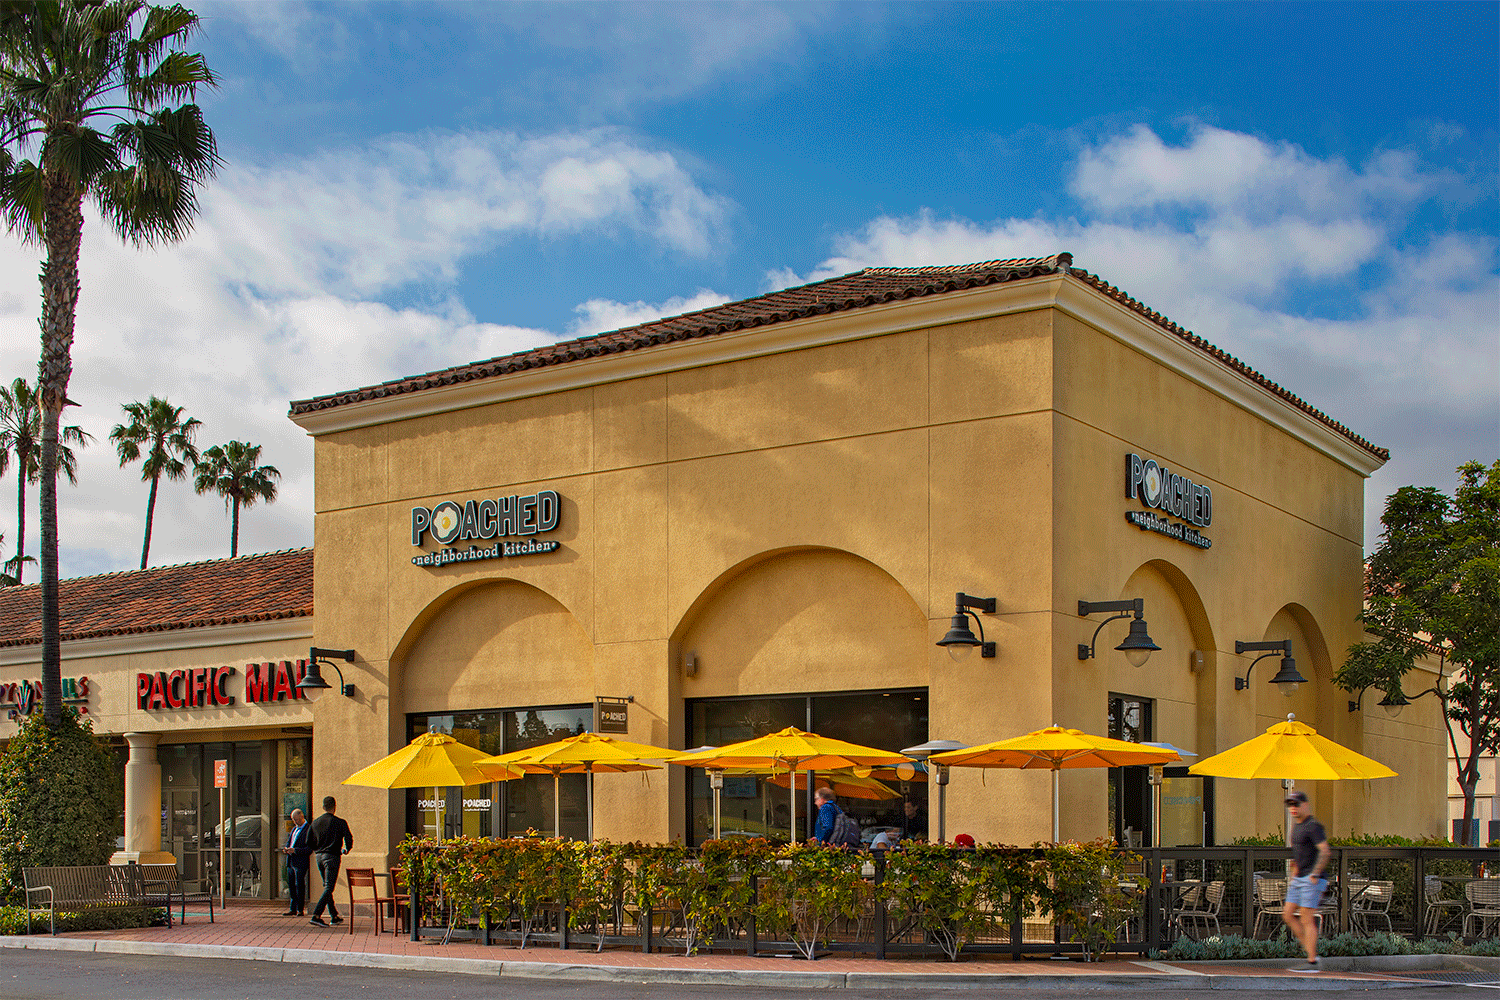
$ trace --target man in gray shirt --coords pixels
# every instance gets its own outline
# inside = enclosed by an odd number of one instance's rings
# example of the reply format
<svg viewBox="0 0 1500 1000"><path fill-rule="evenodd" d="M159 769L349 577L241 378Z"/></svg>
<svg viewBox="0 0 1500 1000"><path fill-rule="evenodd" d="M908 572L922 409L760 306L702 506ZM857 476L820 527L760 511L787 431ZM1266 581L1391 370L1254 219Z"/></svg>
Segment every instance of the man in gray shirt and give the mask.
<svg viewBox="0 0 1500 1000"><path fill-rule="evenodd" d="M1325 874L1331 855L1323 825L1311 816L1305 791L1290 791L1284 801L1295 824L1291 827L1292 873L1283 914L1284 921L1306 950L1308 962L1299 972L1319 972L1317 950L1317 916L1320 903L1327 886Z"/></svg>

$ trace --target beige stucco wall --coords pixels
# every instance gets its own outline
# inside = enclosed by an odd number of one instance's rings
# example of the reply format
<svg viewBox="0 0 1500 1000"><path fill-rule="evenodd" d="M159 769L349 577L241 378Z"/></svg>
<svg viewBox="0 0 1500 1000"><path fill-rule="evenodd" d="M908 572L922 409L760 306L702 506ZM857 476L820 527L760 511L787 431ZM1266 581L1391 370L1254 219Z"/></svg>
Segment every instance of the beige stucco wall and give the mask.
<svg viewBox="0 0 1500 1000"><path fill-rule="evenodd" d="M317 645L356 648L358 697L318 703L314 785L320 790L402 744L407 713L591 702L595 695L633 696L630 739L683 747L685 698L927 686L933 737L982 742L1057 723L1102 733L1110 691L1156 699L1158 737L1210 754L1256 734L1287 709L1262 662L1244 693L1232 681L1251 661L1233 654L1235 640L1292 639L1299 666L1316 687L1292 700L1298 715L1346 744L1389 752L1404 776L1397 792L1314 789L1325 823L1413 833L1441 826L1443 787L1417 788L1433 750L1430 729L1404 719L1368 733L1330 684L1333 665L1357 635L1363 476L1290 435L1060 309L1037 309L643 376L317 436ZM410 506L554 489L564 498L557 553L431 568L411 566ZM1051 788L1045 773L955 772L949 800L949 831L1025 843L1048 835ZM1205 552L1126 524L1122 460L1134 450L1214 488L1213 548ZM673 767L647 784L630 775L596 781L596 833L609 838L661 839L683 835L683 774ZM1075 653L1098 623L1077 617L1077 601L1140 596L1160 651L1139 671L1114 652L1126 623L1105 629L1098 658L1081 664ZM955 665L938 646L957 590L998 600L984 624L1000 655ZM1220 782L1218 838L1275 828L1280 790ZM1104 773L1065 774L1063 836L1090 837L1104 833ZM403 821L398 796L351 787L340 798L351 824L398 839ZM1386 802L1430 800L1430 808L1387 810ZM384 863L378 844L350 863ZM681 657L696 653L699 675L685 677ZM1202 672L1188 670L1192 650L1205 652Z"/></svg>

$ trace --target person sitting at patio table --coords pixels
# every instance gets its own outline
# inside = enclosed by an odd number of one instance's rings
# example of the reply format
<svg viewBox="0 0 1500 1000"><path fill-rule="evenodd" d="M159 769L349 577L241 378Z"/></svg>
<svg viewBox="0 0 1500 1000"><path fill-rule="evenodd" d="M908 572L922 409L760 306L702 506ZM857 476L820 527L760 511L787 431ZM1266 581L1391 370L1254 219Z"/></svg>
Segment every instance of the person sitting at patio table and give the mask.
<svg viewBox="0 0 1500 1000"><path fill-rule="evenodd" d="M1325 873L1332 854L1323 825L1312 817L1305 792L1291 790L1284 801L1295 823L1291 830L1292 875L1283 912L1284 921L1303 946L1307 954L1307 965L1298 971L1319 972L1317 949L1317 915L1320 902L1327 886Z"/></svg>
<svg viewBox="0 0 1500 1000"><path fill-rule="evenodd" d="M894 848L899 844L900 836L898 832L883 830L873 839L870 846L871 850L878 850L882 851Z"/></svg>
<svg viewBox="0 0 1500 1000"><path fill-rule="evenodd" d="M841 810L836 803L836 796L831 788L825 786L817 789L815 793L815 803L817 808L813 839L824 846L828 845L833 834Z"/></svg>

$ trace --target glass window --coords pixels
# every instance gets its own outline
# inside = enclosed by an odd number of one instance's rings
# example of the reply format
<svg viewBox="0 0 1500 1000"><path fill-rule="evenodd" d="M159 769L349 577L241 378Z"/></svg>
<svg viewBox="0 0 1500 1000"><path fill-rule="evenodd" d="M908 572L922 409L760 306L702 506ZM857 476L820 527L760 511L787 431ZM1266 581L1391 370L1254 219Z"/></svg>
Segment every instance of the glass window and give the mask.
<svg viewBox="0 0 1500 1000"><path fill-rule="evenodd" d="M776 732L789 726L881 749L896 750L928 741L928 704L925 689L917 690L694 701L689 704L689 744L719 746ZM926 838L928 789L924 774L919 771L903 782L894 771L875 771L865 780L840 785L837 773L811 775L812 788L805 773L797 775L795 795L789 776L726 775L719 805L722 836L764 836L783 841L788 838L794 807L798 840L807 839L813 790L831 782L841 807L859 823L866 843L883 830ZM713 798L706 770L691 769L688 843L697 845L713 836Z"/></svg>
<svg viewBox="0 0 1500 1000"><path fill-rule="evenodd" d="M549 835L554 828L555 803L560 806L562 836L581 839L587 835L586 776L565 774L558 779L555 801L552 776L546 774L464 788L409 789L407 793L407 831L413 834L448 838L460 835L479 837L517 836L532 828ZM494 754L530 748L590 730L592 721L592 706L497 710L412 716L409 721L409 738L428 732L447 733L463 744Z"/></svg>

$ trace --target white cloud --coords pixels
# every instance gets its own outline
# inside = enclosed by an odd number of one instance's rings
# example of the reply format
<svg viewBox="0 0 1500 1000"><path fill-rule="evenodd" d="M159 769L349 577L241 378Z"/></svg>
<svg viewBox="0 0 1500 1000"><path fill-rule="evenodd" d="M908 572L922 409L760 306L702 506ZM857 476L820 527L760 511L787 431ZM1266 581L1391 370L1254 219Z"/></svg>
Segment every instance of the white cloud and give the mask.
<svg viewBox="0 0 1500 1000"><path fill-rule="evenodd" d="M1394 455L1367 489L1366 546L1375 543L1384 493L1409 482L1451 488L1455 466L1471 458L1493 462L1500 433L1500 343L1497 339L1496 241L1490 233L1447 233L1415 245L1404 236L1413 215L1430 202L1471 197L1449 177L1426 171L1409 152L1388 151L1358 169L1336 159L1319 159L1289 145L1206 127L1194 129L1181 145L1170 145L1142 126L1081 152L1070 186L1081 211L1070 219L940 219L928 211L902 217L881 216L834 241L834 254L810 271L812 281L871 266L921 266L1073 252L1075 261L1243 360ZM805 281L787 269L766 275L773 288ZM1341 303L1335 316L1302 304L1310 298Z"/></svg>
<svg viewBox="0 0 1500 1000"><path fill-rule="evenodd" d="M577 336L621 329L653 321L663 317L676 316L729 302L727 297L707 289L699 289L694 295L687 297L673 297L659 304L650 304L640 301L624 303L600 299L591 299L575 307L576 318L569 331Z"/></svg>
<svg viewBox="0 0 1500 1000"><path fill-rule="evenodd" d="M286 416L289 401L524 350L558 338L552 331L479 323L456 297L421 307L394 308L374 297L413 283L440 294L468 258L509 240L607 236L676 253L703 254L722 237L728 203L702 190L673 158L601 131L526 138L492 133L391 137L366 149L332 153L274 168L231 167L206 191L196 233L181 246L140 252L120 246L91 213L86 223L71 395L81 406L68 415L97 438L80 456L79 487L61 487L62 572L71 575L138 566L147 490L137 465L121 470L106 439L125 402L163 395L203 422L200 447L236 438L262 444L264 459L284 473L277 503L242 512L240 550L257 551L312 543L311 442ZM157 504L151 564L227 556L229 521L217 499L196 497L185 483L162 484ZM34 377L37 353L38 251L0 239L0 374ZM580 308L581 326L592 317L649 313L649 305L594 302ZM0 512L8 556L15 540L13 479ZM705 292L658 307L669 312L723 299ZM35 492L29 502L28 552L36 553Z"/></svg>

